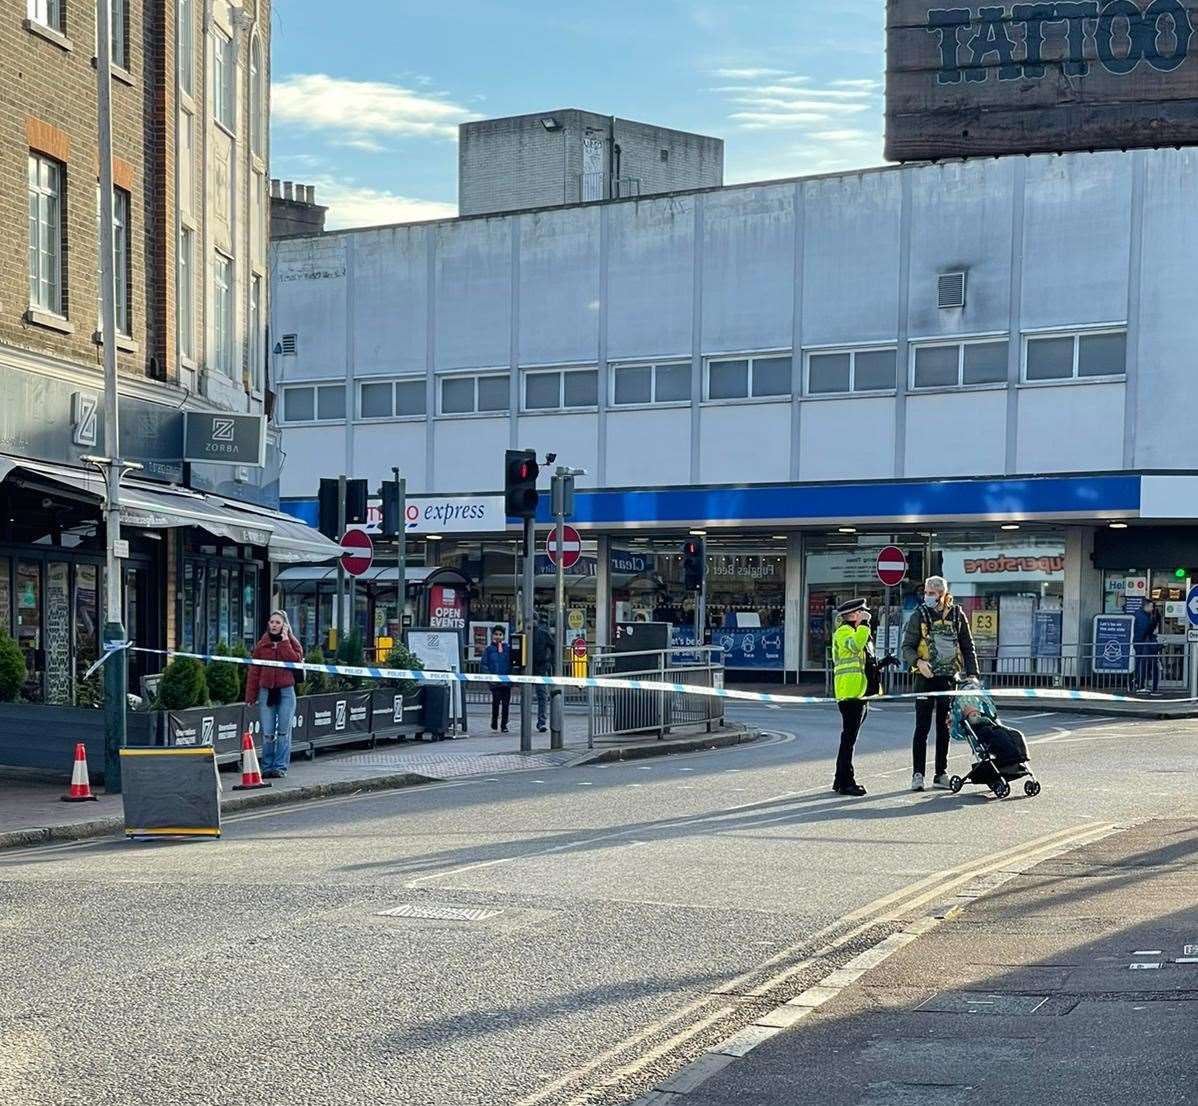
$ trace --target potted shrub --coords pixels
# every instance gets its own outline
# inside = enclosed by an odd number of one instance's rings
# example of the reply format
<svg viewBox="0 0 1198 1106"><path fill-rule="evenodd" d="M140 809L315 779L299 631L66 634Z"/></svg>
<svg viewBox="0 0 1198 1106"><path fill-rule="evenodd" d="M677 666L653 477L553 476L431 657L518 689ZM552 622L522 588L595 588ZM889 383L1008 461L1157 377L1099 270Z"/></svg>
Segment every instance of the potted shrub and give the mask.
<svg viewBox="0 0 1198 1106"><path fill-rule="evenodd" d="M423 663L404 643L399 642L389 651L382 667L407 670L423 671ZM400 691L408 701L414 701L422 685L418 681L406 679L384 679L378 682L381 687L392 687Z"/></svg>
<svg viewBox="0 0 1198 1106"><path fill-rule="evenodd" d="M235 665L235 669L237 673L239 685L238 696L239 701L244 698L249 669L249 665ZM239 640L230 651L231 656L243 659L249 659L250 653L243 640Z"/></svg>
<svg viewBox="0 0 1198 1106"><path fill-rule="evenodd" d="M27 678L27 672L25 658L18 644L4 632L0 630L0 702L15 702L19 700L22 688Z"/></svg>
<svg viewBox="0 0 1198 1106"><path fill-rule="evenodd" d="M361 636L356 632L349 635L339 643L336 655L336 663L349 666L361 667L365 665L365 658L363 642ZM334 676L334 690L354 690L360 688L365 682L362 678L345 676Z"/></svg>
<svg viewBox="0 0 1198 1106"><path fill-rule="evenodd" d="M176 711L206 705L208 701L208 689L203 665L193 658L177 656L167 665L160 682L156 709Z"/></svg>
<svg viewBox="0 0 1198 1106"><path fill-rule="evenodd" d="M331 684L329 674L322 671L304 669L304 679L297 686L297 695L313 695L324 694L330 690ZM314 665L322 665L326 663L325 657L322 650L317 646L312 646L305 656L305 662Z"/></svg>
<svg viewBox="0 0 1198 1106"><path fill-rule="evenodd" d="M204 674L210 701L215 704L225 704L239 702L243 693L237 670L239 666L227 662L213 661L208 663ZM227 644L221 640L214 649L214 654L218 656L230 656Z"/></svg>

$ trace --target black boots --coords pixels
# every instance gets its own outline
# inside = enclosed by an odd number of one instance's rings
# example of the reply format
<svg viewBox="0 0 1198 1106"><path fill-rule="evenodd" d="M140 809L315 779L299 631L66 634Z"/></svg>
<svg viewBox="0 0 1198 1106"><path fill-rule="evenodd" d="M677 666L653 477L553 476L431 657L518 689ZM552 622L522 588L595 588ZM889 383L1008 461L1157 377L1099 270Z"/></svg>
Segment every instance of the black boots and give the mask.
<svg viewBox="0 0 1198 1106"><path fill-rule="evenodd" d="M846 782L834 781L832 789L835 793L851 796L863 796L867 794L866 789L854 780L850 780Z"/></svg>

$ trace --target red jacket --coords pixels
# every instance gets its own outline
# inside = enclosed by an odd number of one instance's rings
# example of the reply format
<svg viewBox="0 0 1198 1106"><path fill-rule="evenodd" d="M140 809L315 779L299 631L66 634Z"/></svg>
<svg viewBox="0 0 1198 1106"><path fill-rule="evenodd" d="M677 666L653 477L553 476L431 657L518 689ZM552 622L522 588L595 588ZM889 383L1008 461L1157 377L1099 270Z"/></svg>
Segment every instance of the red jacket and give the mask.
<svg viewBox="0 0 1198 1106"><path fill-rule="evenodd" d="M294 687L296 680L295 670L251 665L246 684L246 703L252 705L257 701L259 689ZM304 659L303 647L293 635L285 633L281 641L274 643L267 632L256 644L252 653L254 659L262 660L299 662Z"/></svg>

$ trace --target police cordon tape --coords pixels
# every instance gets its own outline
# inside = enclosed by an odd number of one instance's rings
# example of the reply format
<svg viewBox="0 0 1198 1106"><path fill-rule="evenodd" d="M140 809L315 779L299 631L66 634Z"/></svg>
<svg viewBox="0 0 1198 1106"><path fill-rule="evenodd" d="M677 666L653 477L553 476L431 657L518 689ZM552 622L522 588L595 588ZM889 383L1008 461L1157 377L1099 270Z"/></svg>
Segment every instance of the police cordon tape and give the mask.
<svg viewBox="0 0 1198 1106"><path fill-rule="evenodd" d="M315 672L358 678L406 680L434 684L470 683L553 686L688 694L770 705L774 707L835 704L835 697L788 695L633 678L515 675L398 669L382 667L266 660L174 650L149 649L124 642L114 648L107 648L83 676L85 680L116 653L124 650L170 657L187 657L195 660ZM1143 703L1147 701L1130 696L1081 690L1050 688L1001 688L1000 695L1019 698L1107 703ZM898 701L928 698L947 698L977 694L977 687L951 690L872 696L870 702ZM1198 699L1170 700L1174 703L1194 702Z"/></svg>

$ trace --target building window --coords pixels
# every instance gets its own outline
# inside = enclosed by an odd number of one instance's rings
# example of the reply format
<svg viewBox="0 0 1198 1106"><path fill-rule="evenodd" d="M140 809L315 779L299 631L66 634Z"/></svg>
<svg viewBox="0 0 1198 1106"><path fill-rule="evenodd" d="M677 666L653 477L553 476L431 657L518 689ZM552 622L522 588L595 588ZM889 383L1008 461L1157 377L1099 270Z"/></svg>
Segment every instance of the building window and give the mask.
<svg viewBox="0 0 1198 1106"><path fill-rule="evenodd" d="M27 0L27 15L30 20L59 32L65 32L62 0Z"/></svg>
<svg viewBox="0 0 1198 1106"><path fill-rule="evenodd" d="M892 391L896 388L896 348L892 348L814 352L807 354L807 394L812 395L841 394L855 392Z"/></svg>
<svg viewBox="0 0 1198 1106"><path fill-rule="evenodd" d="M63 171L59 163L32 153L28 159L28 255L29 303L31 307L58 314L63 314L61 210Z"/></svg>
<svg viewBox="0 0 1198 1106"><path fill-rule="evenodd" d="M264 102L262 76L261 49L259 40L256 36L252 42L250 56L250 95L251 151L255 156L262 157L264 142Z"/></svg>
<svg viewBox="0 0 1198 1106"><path fill-rule="evenodd" d="M427 407L426 400L425 382L423 378L418 380L362 382L359 389L359 419L379 419L421 417L425 416Z"/></svg>
<svg viewBox="0 0 1198 1106"><path fill-rule="evenodd" d="M344 421L346 412L344 384L326 385L289 386L283 387L283 422L290 423Z"/></svg>
<svg viewBox="0 0 1198 1106"><path fill-rule="evenodd" d="M596 369L572 371L526 372L524 377L525 385L524 410L531 411L595 407L598 403L598 375Z"/></svg>
<svg viewBox="0 0 1198 1106"><path fill-rule="evenodd" d="M131 314L129 298L129 229L130 195L122 189L113 188L113 267L115 298L115 320L118 334L131 335ZM97 316L99 321L98 330L103 333L103 282L101 245L102 235L100 224L101 213L100 209L101 197L97 189Z"/></svg>
<svg viewBox="0 0 1198 1106"><path fill-rule="evenodd" d="M679 362L659 364L620 366L612 370L612 404L618 406L624 406L663 403L690 402L691 396L691 362Z"/></svg>
<svg viewBox="0 0 1198 1106"><path fill-rule="evenodd" d="M510 410L510 388L509 377L506 373L475 376L456 376L443 378L440 382L440 415L457 415L479 413L502 413Z"/></svg>
<svg viewBox="0 0 1198 1106"><path fill-rule="evenodd" d="M235 66L232 40L217 30L214 36L213 47L214 62L213 70L214 117L228 131L233 132L235 127Z"/></svg>
<svg viewBox="0 0 1198 1106"><path fill-rule="evenodd" d="M127 16L127 0L111 0L111 24L110 53L111 63L123 69L128 69L130 64L128 50L129 42Z"/></svg>
<svg viewBox="0 0 1198 1106"><path fill-rule="evenodd" d="M193 0L179 0L178 5L178 77L181 90L189 96L194 95L194 76L195 70L194 47L194 17Z"/></svg>
<svg viewBox="0 0 1198 1106"><path fill-rule="evenodd" d="M1126 332L1121 330L1058 335L1025 338L1024 381L1032 382L1124 376L1126 369Z"/></svg>
<svg viewBox="0 0 1198 1106"><path fill-rule="evenodd" d="M770 355L767 356L708 361L706 400L727 400L789 396L791 392L791 355Z"/></svg>
<svg viewBox="0 0 1198 1106"><path fill-rule="evenodd" d="M231 378L234 374L233 361L233 307L234 283L233 261L218 252L214 260L213 338L214 342L213 357L215 368Z"/></svg>
<svg viewBox="0 0 1198 1106"><path fill-rule="evenodd" d="M1008 341L1004 339L967 341L948 344L923 345L912 347L912 386L917 389L969 386L1005 383L1008 378Z"/></svg>
<svg viewBox="0 0 1198 1106"><path fill-rule="evenodd" d="M193 289L194 271L194 230L182 225L179 232L177 287L176 303L179 352L182 357L189 359L194 357Z"/></svg>
<svg viewBox="0 0 1198 1106"><path fill-rule="evenodd" d="M249 322L248 349L251 387L260 389L263 373L263 360L261 336L262 304L262 277L256 273L252 275L249 308L250 315Z"/></svg>

